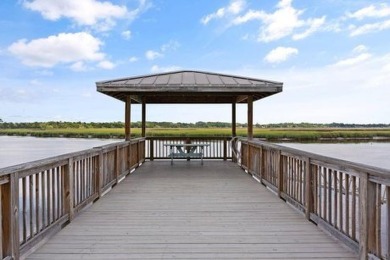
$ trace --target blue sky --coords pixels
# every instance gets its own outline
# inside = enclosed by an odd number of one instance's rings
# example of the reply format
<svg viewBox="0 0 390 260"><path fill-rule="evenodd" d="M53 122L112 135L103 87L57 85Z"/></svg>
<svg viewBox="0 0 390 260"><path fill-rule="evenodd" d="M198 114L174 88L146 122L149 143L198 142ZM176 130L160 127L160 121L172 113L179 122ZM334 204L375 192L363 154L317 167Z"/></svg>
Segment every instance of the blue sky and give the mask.
<svg viewBox="0 0 390 260"><path fill-rule="evenodd" d="M124 121L124 103L96 92L95 82L98 81L173 70L191 69L247 76L284 82L284 92L256 102L254 106L254 123L299 122L390 123L390 1L336 0L274 0L270 1L250 0L187 1L167 0L121 0L115 1L81 0L1 0L0 8L0 118L8 122L23 122L56 120L67 121ZM230 105L150 105L147 109L147 120L154 121L192 122L201 121L231 121ZM238 108L238 122L246 122L246 107L242 104ZM140 106L133 105L132 121L140 121Z"/></svg>

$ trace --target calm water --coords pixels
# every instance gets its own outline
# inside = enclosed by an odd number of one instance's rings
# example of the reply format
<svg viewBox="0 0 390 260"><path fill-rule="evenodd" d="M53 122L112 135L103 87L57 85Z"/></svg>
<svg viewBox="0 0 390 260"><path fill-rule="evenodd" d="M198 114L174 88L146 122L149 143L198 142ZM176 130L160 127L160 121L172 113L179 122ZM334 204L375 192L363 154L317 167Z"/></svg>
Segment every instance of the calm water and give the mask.
<svg viewBox="0 0 390 260"><path fill-rule="evenodd" d="M45 138L27 137L5 136L0 136L0 168L54 156L71 152L74 152L98 146L121 141L117 139L92 139L70 138ZM368 142L370 143L333 143L329 144L325 143L280 143L280 145L286 146L302 150L327 156L366 164L384 168L390 169L390 143Z"/></svg>
<svg viewBox="0 0 390 260"><path fill-rule="evenodd" d="M336 158L354 162L361 163L378 167L388 169L390 169L390 142L366 142L364 143L278 143L281 145L291 147L297 149L322 155Z"/></svg>
<svg viewBox="0 0 390 260"><path fill-rule="evenodd" d="M0 136L0 168L36 160L42 159L67 153L80 151L85 149L89 149L98 146L120 141L124 140L110 139L96 139L66 138L46 138L26 137L4 136Z"/></svg>

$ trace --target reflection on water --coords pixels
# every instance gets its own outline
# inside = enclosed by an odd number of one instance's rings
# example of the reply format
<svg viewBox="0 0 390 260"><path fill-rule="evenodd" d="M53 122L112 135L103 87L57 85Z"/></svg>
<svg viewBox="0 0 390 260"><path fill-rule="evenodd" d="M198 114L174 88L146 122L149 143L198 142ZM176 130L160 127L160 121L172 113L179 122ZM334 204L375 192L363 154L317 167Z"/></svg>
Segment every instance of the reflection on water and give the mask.
<svg viewBox="0 0 390 260"><path fill-rule="evenodd" d="M112 139L97 139L67 138L47 138L27 137L5 136L0 136L0 168L50 157L91 148L98 146L120 141L124 140Z"/></svg>

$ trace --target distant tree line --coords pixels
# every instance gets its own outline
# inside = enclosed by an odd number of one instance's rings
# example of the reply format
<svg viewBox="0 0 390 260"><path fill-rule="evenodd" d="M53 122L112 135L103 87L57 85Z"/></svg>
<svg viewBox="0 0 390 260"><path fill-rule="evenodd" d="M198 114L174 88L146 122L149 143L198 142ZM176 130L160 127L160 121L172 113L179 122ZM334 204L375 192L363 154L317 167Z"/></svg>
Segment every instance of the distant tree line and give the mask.
<svg viewBox="0 0 390 260"><path fill-rule="evenodd" d="M79 129L84 128L86 129L91 128L124 128L124 122L68 122L60 121L38 122L5 122L0 119L0 129L58 129L75 128ZM258 128L386 128L390 127L390 124L357 124L335 123L326 124L314 123L307 123L303 122L301 123L290 123L258 124L253 125ZM146 122L146 127L149 128L227 128L231 127L231 123L225 122L206 122L201 121L194 123L166 122ZM141 128L141 122L132 122L132 127L137 128ZM247 123L237 123L238 128L247 126Z"/></svg>

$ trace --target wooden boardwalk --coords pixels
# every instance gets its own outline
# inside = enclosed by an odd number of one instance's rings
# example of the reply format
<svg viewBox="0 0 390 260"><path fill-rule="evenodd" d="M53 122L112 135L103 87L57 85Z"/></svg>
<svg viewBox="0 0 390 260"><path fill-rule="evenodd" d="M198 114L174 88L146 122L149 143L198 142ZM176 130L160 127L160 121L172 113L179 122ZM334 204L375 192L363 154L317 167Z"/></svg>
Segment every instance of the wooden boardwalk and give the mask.
<svg viewBox="0 0 390 260"><path fill-rule="evenodd" d="M228 162L220 162L206 161L203 167L199 162L178 161L172 167L169 161L162 162L147 162L126 178L110 192L85 211L27 259L168 259L172 258L183 259L356 259L356 256L318 228L243 171L235 164Z"/></svg>

